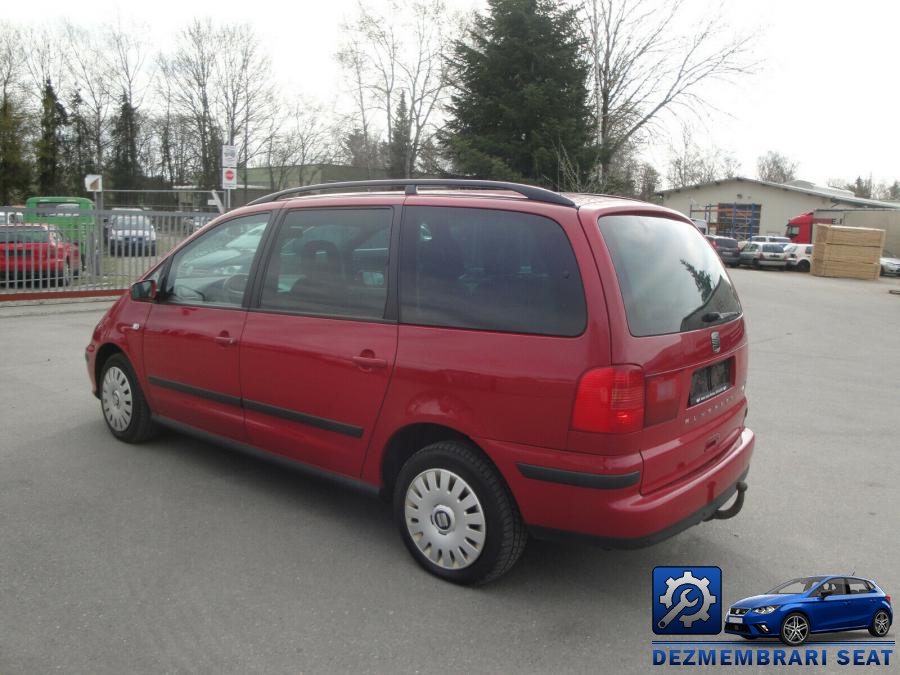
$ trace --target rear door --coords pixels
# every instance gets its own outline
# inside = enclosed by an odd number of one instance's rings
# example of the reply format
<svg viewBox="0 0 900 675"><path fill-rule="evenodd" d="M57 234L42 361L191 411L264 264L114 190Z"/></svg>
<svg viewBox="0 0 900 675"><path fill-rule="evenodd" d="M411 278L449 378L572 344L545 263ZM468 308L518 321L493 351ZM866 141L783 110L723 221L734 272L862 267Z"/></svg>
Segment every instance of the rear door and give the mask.
<svg viewBox="0 0 900 675"><path fill-rule="evenodd" d="M747 343L740 301L718 255L690 224L663 217L647 215L611 215L600 217L598 224L608 257L606 266L614 271L620 297L609 297L615 286L605 279L612 328L612 363L640 365L645 379L645 407L644 428L638 440L644 465L641 492L649 494L696 471L733 446L740 439L746 409Z"/></svg>
<svg viewBox="0 0 900 675"><path fill-rule="evenodd" d="M855 578L846 578L847 583L851 610L848 618L851 625L855 627L864 627L870 624L878 605L878 597L870 583L864 580Z"/></svg>
<svg viewBox="0 0 900 675"><path fill-rule="evenodd" d="M270 213L260 212L221 223L188 244L172 258L159 301L153 304L144 328L143 365L153 409L156 414L211 433L241 441L246 439L241 401L238 361L240 341L246 317L243 302L247 284Z"/></svg>
<svg viewBox="0 0 900 675"><path fill-rule="evenodd" d="M240 349L240 371L248 434L253 445L337 472L357 476L391 376L397 348L397 320L387 315L390 239L396 206L385 205L360 208L307 208L288 211L272 240L263 269L258 301L248 316Z"/></svg>

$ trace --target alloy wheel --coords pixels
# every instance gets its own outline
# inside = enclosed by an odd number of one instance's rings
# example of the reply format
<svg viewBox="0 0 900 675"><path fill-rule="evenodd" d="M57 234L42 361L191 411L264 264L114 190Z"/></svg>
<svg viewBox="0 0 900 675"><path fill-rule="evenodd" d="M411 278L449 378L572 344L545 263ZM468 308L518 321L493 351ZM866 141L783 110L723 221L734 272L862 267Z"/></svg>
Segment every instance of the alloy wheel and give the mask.
<svg viewBox="0 0 900 675"><path fill-rule="evenodd" d="M795 614L790 616L786 619L782 628L783 635L788 643L794 645L798 645L803 643L809 634L809 625L807 620L799 614Z"/></svg>
<svg viewBox="0 0 900 675"><path fill-rule="evenodd" d="M883 610L879 610L874 617L873 624L876 636L883 636L887 634L890 623L888 614Z"/></svg>

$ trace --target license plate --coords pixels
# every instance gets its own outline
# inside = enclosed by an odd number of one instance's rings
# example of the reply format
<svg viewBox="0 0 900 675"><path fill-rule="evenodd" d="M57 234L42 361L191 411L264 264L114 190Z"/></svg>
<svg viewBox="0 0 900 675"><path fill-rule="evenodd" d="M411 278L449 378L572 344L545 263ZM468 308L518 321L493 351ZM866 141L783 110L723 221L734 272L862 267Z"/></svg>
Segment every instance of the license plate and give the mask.
<svg viewBox="0 0 900 675"><path fill-rule="evenodd" d="M738 624L742 624L743 623L743 619L744 618L731 615L728 615L728 617L727 622L732 623Z"/></svg>
<svg viewBox="0 0 900 675"><path fill-rule="evenodd" d="M732 358L700 369L693 373L688 405L692 406L703 402L725 391L730 388L732 379Z"/></svg>

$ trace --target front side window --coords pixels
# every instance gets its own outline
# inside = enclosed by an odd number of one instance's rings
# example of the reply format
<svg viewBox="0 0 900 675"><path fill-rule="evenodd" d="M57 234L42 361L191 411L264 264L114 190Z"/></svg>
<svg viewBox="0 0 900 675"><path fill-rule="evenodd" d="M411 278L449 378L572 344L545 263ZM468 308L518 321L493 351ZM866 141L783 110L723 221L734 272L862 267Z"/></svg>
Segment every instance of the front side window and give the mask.
<svg viewBox="0 0 900 675"><path fill-rule="evenodd" d="M542 216L497 210L447 207L409 207L404 210L400 265L400 318L404 323L469 329L562 336L579 336L586 324L586 306L580 273L570 242L559 224Z"/></svg>
<svg viewBox="0 0 900 675"><path fill-rule="evenodd" d="M192 242L174 256L167 278L164 298L166 302L182 304L196 304L227 307L241 307L249 276L250 270L268 221L269 212L263 212L233 219L221 224Z"/></svg>
<svg viewBox="0 0 900 675"><path fill-rule="evenodd" d="M629 329L633 336L651 336L697 330L733 318L741 313L741 307L735 290L718 255L689 224L660 217L629 215L613 215L599 218L599 227L615 268L625 307Z"/></svg>
<svg viewBox="0 0 900 675"><path fill-rule="evenodd" d="M268 260L260 305L262 309L318 315L372 319L383 319L387 293L390 229L394 211L387 208L364 208L360 209L302 209L289 212L280 227Z"/></svg>

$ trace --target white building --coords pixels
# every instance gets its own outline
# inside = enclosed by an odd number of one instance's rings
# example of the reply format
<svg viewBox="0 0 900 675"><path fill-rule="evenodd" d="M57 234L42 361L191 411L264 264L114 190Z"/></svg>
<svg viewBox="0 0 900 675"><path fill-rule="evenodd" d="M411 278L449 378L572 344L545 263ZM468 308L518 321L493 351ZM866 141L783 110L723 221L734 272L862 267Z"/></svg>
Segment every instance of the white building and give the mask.
<svg viewBox="0 0 900 675"><path fill-rule="evenodd" d="M693 218L704 219L710 224L710 231L745 239L754 234L771 234L784 235L788 220L798 215L819 209L838 208L884 208L900 209L900 203L857 198L850 191L828 187L818 186L806 181L796 180L786 184L781 184L739 177L697 185L661 191L662 204Z"/></svg>

